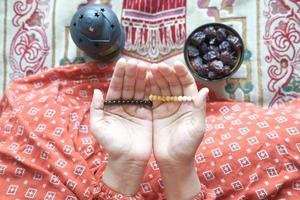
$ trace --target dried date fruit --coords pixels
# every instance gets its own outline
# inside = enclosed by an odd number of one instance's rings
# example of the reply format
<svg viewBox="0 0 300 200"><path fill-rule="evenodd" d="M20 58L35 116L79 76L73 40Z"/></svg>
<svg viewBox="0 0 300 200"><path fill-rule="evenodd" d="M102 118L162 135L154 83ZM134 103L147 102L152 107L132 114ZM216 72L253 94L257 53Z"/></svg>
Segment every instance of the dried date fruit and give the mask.
<svg viewBox="0 0 300 200"><path fill-rule="evenodd" d="M207 53L203 55L203 61L207 63L208 61L208 53Z"/></svg>
<svg viewBox="0 0 300 200"><path fill-rule="evenodd" d="M199 31L201 32L196 32L191 38L191 43L196 46L200 45L204 40L205 40L206 36L203 32Z"/></svg>
<svg viewBox="0 0 300 200"><path fill-rule="evenodd" d="M209 64L209 70L212 71L216 72L217 74L221 74L223 71L223 66L224 68L223 62L218 60L215 60L210 63Z"/></svg>
<svg viewBox="0 0 300 200"><path fill-rule="evenodd" d="M219 46L219 50L222 51L227 51L231 50L231 47L229 46L231 46L229 42L228 41L224 41L220 43Z"/></svg>
<svg viewBox="0 0 300 200"><path fill-rule="evenodd" d="M219 52L219 47L218 46L210 45L208 48L209 51L214 51Z"/></svg>
<svg viewBox="0 0 300 200"><path fill-rule="evenodd" d="M217 76L217 74L215 72L211 71L209 71L208 74L208 78L212 80L216 78Z"/></svg>
<svg viewBox="0 0 300 200"><path fill-rule="evenodd" d="M225 40L227 36L226 32L224 28L218 28L218 30L216 32L216 37L218 41L224 41Z"/></svg>
<svg viewBox="0 0 300 200"><path fill-rule="evenodd" d="M188 46L187 48L188 56L193 57L199 56L199 51L196 47L192 46Z"/></svg>
<svg viewBox="0 0 300 200"><path fill-rule="evenodd" d="M220 56L220 60L224 63L229 65L232 66L235 64L235 57L232 55L233 54L227 51L223 51L225 52L221 52Z"/></svg>
<svg viewBox="0 0 300 200"><path fill-rule="evenodd" d="M203 58L203 59L207 61L211 61L219 57L219 53L216 51L210 51L204 55Z"/></svg>
<svg viewBox="0 0 300 200"><path fill-rule="evenodd" d="M198 56L196 57L192 59L191 58L191 63L194 68L196 69L200 68L203 63L202 58Z"/></svg>
<svg viewBox="0 0 300 200"><path fill-rule="evenodd" d="M201 54L205 54L208 50L208 47L206 43L204 42L202 42L198 47Z"/></svg>
<svg viewBox="0 0 300 200"><path fill-rule="evenodd" d="M209 26L205 28L203 32L204 32L204 34L210 38L216 37L216 31L214 27L213 26Z"/></svg>
<svg viewBox="0 0 300 200"><path fill-rule="evenodd" d="M227 41L232 45L235 50L239 50L241 47L241 43L238 37L231 35L230 34L227 38Z"/></svg>
<svg viewBox="0 0 300 200"><path fill-rule="evenodd" d="M207 64L203 64L198 68L196 69L197 73L202 76L207 74L209 72L209 68Z"/></svg>

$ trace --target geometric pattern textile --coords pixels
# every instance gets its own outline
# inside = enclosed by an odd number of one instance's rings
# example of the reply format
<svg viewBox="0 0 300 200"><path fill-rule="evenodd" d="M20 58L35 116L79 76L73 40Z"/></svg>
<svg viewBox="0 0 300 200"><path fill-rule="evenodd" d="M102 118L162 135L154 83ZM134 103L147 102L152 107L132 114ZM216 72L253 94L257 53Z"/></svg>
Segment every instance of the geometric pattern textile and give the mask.
<svg viewBox="0 0 300 200"><path fill-rule="evenodd" d="M114 63L107 64L92 63L88 64L78 64L55 68L14 81L8 87L0 104L0 199L66 199L70 200L79 199L165 199L163 182L160 175L158 166L153 156L151 156L138 192L135 197L130 198L116 193L103 184L101 179L103 171L107 163L107 154L98 144L90 132L89 125L89 108L94 88L99 88L106 94ZM263 109L251 103L223 102L208 102L207 107L206 132L195 156L195 165L202 185L202 190L195 199L300 199L300 99L296 99L275 108Z"/></svg>
<svg viewBox="0 0 300 200"><path fill-rule="evenodd" d="M214 22L223 23L231 26L238 31L244 41L245 51L244 61L238 71L230 79L214 82L201 81L200 83L216 93L217 97L221 99L232 99L237 101L250 102L265 107L275 106L294 99L300 96L300 20L299 16L300 4L298 0L253 0L249 1L241 0L116 0L75 0L69 1L49 0L1 0L0 5L0 95L1 97L11 81L50 69L60 65L82 63L90 60L75 45L71 38L69 25L74 13L84 5L92 3L102 3L108 5L117 15L125 31L125 48L121 56L142 59L148 62L164 62L171 64L175 60L185 61L182 52L185 38L197 27L206 23Z"/></svg>

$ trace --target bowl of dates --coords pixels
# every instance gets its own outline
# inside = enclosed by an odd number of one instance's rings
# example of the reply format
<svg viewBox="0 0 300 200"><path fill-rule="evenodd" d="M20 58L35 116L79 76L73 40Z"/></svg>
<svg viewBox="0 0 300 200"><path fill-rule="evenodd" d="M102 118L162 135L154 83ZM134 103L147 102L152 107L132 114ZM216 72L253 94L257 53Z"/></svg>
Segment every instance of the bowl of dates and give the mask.
<svg viewBox="0 0 300 200"><path fill-rule="evenodd" d="M186 62L189 69L192 73L195 78L202 80L210 80L208 81L226 79L236 71L237 71L241 64L243 60L244 52L244 48L242 40L239 34L232 28L226 25L218 23L210 23L201 26L197 28L190 34L185 43L184 50L184 57Z"/></svg>

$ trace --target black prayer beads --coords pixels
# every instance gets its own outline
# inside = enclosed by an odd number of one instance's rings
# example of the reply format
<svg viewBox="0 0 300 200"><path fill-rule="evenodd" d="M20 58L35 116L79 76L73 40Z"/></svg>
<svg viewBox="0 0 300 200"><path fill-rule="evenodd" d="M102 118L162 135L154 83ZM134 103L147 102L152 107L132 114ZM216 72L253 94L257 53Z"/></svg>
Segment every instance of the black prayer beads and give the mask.
<svg viewBox="0 0 300 200"><path fill-rule="evenodd" d="M152 101L150 100L142 100L130 99L126 99L124 100L106 100L104 101L104 105L141 105L148 106L152 107Z"/></svg>

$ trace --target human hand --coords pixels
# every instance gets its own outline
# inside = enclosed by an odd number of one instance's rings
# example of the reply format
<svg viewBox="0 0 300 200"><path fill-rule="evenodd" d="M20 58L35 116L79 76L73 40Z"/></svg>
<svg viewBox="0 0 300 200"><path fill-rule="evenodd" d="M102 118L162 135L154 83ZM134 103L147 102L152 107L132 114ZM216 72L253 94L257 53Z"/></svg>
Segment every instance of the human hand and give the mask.
<svg viewBox="0 0 300 200"><path fill-rule="evenodd" d="M150 78L151 84L151 93L155 95L170 96L195 96L195 100L191 102L154 102L153 109L153 147L156 160L162 164L179 163L185 163L188 161L194 161L194 155L202 139L205 129L205 120L206 98L208 92L208 88L203 88L198 92L196 84L194 79L184 66L183 64L176 62L172 68L166 64L154 65L151 67L152 77Z"/></svg>
<svg viewBox="0 0 300 200"><path fill-rule="evenodd" d="M163 96L190 96L194 97L194 101L188 102L154 102L153 107L153 148L154 154L160 168L161 175L164 182L167 199L185 200L190 199L198 193L201 189L200 182L194 164L194 159L195 153L203 137L205 127L206 97L208 93L208 88L201 89L199 93L194 79L184 66L177 61L172 68L166 64L152 65L151 69L152 75L150 76L151 88L151 94Z"/></svg>
<svg viewBox="0 0 300 200"><path fill-rule="evenodd" d="M152 114L151 110L142 106L122 105L108 106L104 106L103 93L99 90L95 90L90 110L90 127L92 133L109 155L109 159L108 164L105 170L103 179L105 184L117 191L121 193L130 195L135 193L138 187L144 172L144 169L151 154L152 148ZM139 62L132 60L126 62L125 59L120 59L116 65L109 88L107 93L106 100L125 99L144 99L144 97L150 95L146 88L146 81L147 67L145 63Z"/></svg>

